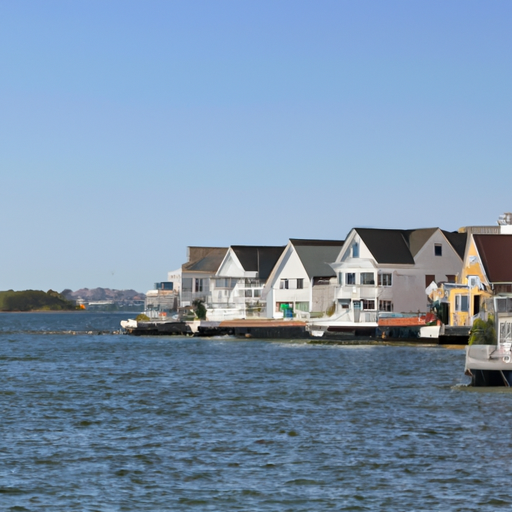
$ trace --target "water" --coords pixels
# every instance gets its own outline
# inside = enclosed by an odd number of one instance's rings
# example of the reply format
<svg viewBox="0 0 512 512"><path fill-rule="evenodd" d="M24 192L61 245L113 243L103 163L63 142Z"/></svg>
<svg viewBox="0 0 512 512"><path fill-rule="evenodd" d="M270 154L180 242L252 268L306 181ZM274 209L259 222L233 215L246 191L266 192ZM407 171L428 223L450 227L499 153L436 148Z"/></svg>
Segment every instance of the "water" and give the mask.
<svg viewBox="0 0 512 512"><path fill-rule="evenodd" d="M464 387L464 351L433 347L377 346L319 346L296 342L99 335L94 332L115 331L126 315L73 313L69 314L0 314L0 511L315 511L508 510L512 505L511 486L512 440L509 427L512 417L512 394L502 389L476 390ZM73 335L68 331L94 333Z"/></svg>

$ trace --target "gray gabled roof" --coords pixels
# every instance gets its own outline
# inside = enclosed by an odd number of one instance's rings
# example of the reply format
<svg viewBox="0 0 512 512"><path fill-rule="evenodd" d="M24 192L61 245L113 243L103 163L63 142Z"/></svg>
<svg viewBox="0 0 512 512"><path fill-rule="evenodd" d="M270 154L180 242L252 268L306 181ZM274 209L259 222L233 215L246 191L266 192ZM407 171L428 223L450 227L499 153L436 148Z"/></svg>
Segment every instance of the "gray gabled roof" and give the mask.
<svg viewBox="0 0 512 512"><path fill-rule="evenodd" d="M266 280L272 271L283 251L285 247L283 246L231 246L232 251L233 250L245 271L258 272L259 279Z"/></svg>
<svg viewBox="0 0 512 512"><path fill-rule="evenodd" d="M344 241L334 240L317 240L289 239L294 247L310 279L317 277L332 277L336 275L332 268L329 264L335 261L343 245Z"/></svg>
<svg viewBox="0 0 512 512"><path fill-rule="evenodd" d="M225 256L228 249L226 248L212 247L192 247L194 248L189 248L190 252L191 261L188 262L182 265L182 271L195 272L216 273Z"/></svg>
<svg viewBox="0 0 512 512"><path fill-rule="evenodd" d="M414 258L417 254L438 228L425 228L408 230L388 229L362 228L354 228L379 264L414 264ZM460 257L463 258L467 234L463 233L442 231L449 242Z"/></svg>

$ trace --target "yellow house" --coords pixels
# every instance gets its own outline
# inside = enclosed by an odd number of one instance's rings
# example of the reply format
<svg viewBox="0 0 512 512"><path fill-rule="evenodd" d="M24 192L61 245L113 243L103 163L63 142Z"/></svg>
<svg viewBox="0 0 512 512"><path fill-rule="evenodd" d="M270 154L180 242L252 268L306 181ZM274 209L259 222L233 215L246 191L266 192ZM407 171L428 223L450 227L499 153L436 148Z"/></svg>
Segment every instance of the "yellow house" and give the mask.
<svg viewBox="0 0 512 512"><path fill-rule="evenodd" d="M468 238L461 272L457 279L456 283L443 283L439 288L430 287L426 290L441 320L447 325L456 326L471 326L475 318L480 316L485 318L490 308L490 303L489 299L495 295L512 295L512 234L471 234Z"/></svg>
<svg viewBox="0 0 512 512"><path fill-rule="evenodd" d="M472 326L475 318L479 316L485 318L488 312L493 310L489 299L496 295L512 297L512 234L471 234L467 240L461 272L455 283L444 283L439 287L432 286L426 289L439 318L447 325L459 325Z"/></svg>

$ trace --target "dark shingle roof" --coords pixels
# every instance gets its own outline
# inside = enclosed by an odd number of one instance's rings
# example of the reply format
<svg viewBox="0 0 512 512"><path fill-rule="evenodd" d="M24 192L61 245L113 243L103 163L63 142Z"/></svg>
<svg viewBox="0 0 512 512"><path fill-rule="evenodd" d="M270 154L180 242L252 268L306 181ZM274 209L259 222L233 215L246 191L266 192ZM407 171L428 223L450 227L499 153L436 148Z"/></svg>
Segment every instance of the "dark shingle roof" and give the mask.
<svg viewBox="0 0 512 512"><path fill-rule="evenodd" d="M191 261L188 262L182 265L182 270L192 272L201 272L216 273L224 258L228 249L227 248L211 247L192 247L194 248L189 248Z"/></svg>
<svg viewBox="0 0 512 512"><path fill-rule="evenodd" d="M329 264L335 261L343 245L344 241L330 240L312 240L290 239L309 277L309 278L318 277L331 277L336 275L332 268Z"/></svg>
<svg viewBox="0 0 512 512"><path fill-rule="evenodd" d="M355 228L368 248L375 258L378 263L385 264L414 264L414 258L429 239L436 232L438 228L425 228L408 230L388 229ZM464 253L467 234L463 233L442 231L449 242L462 260Z"/></svg>
<svg viewBox="0 0 512 512"><path fill-rule="evenodd" d="M283 246L231 246L231 248L235 253L245 271L258 272L259 278L265 280L267 279L282 253L285 247Z"/></svg>
<svg viewBox="0 0 512 512"><path fill-rule="evenodd" d="M414 260L405 237L408 231L391 229L355 228L357 232L378 263L385 264L414 264Z"/></svg>
<svg viewBox="0 0 512 512"><path fill-rule="evenodd" d="M417 254L438 228L423 228L425 229L407 230L404 231L404 237L409 246L412 255L414 258Z"/></svg>
<svg viewBox="0 0 512 512"><path fill-rule="evenodd" d="M497 283L512 282L512 235L484 234L486 235L473 235L478 251L488 279L493 283Z"/></svg>
<svg viewBox="0 0 512 512"><path fill-rule="evenodd" d="M467 233L452 232L444 231L443 229L443 233L449 241L454 249L463 260L465 252L467 237Z"/></svg>

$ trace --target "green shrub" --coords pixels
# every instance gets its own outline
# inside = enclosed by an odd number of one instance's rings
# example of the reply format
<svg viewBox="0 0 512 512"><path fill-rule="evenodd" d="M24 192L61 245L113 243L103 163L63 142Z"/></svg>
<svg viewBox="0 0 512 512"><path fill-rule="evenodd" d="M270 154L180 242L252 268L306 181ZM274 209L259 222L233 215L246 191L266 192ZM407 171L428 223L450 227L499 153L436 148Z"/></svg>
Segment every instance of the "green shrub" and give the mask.
<svg viewBox="0 0 512 512"><path fill-rule="evenodd" d="M490 315L487 321L480 319L475 320L471 329L468 344L471 345L475 344L478 345L497 345L497 339L495 327L494 322L494 318Z"/></svg>
<svg viewBox="0 0 512 512"><path fill-rule="evenodd" d="M195 299L192 304L194 308L194 312L196 316L199 320L205 320L206 318L207 309L204 305L204 301L200 299Z"/></svg>

